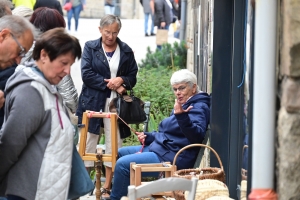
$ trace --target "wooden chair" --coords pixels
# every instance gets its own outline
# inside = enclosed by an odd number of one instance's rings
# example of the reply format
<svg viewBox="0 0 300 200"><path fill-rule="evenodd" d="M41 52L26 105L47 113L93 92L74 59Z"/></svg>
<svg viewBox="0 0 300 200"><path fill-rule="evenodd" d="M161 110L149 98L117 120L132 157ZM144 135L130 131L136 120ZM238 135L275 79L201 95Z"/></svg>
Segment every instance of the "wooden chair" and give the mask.
<svg viewBox="0 0 300 200"><path fill-rule="evenodd" d="M135 200L138 198L145 197L150 194L155 193L166 191L170 191L181 190L189 191L189 194L187 200L194 200L198 181L198 178L194 177L190 180L183 178L179 178L171 177L169 178L165 178L154 181L144 185L137 186L137 187L133 185L128 186L128 196L127 198L125 197L120 200L122 200L126 199L131 200Z"/></svg>
<svg viewBox="0 0 300 200"><path fill-rule="evenodd" d="M118 150L117 139L117 114L113 113L103 113L91 111L87 111L83 113L82 120L82 125L78 152L82 159L82 160L95 161L96 163L96 200L100 200L101 192L100 193L101 181L101 170L102 162L112 162L112 172L114 172L114 168L116 163ZM112 154L102 154L102 152L99 152L99 154L93 153L87 153L85 152L86 146L87 135L89 124L90 117L91 118L110 118L111 122L111 140Z"/></svg>
<svg viewBox="0 0 300 200"><path fill-rule="evenodd" d="M171 177L174 171L174 166L170 164L170 162L161 163L147 164L137 164L133 162L131 163L130 164L130 185L133 185L138 186L142 184L146 184L141 182L141 176L142 172L164 172L165 174L165 178L167 178ZM163 192L165 193L158 193L155 195L165 195L169 196L172 194L167 193Z"/></svg>

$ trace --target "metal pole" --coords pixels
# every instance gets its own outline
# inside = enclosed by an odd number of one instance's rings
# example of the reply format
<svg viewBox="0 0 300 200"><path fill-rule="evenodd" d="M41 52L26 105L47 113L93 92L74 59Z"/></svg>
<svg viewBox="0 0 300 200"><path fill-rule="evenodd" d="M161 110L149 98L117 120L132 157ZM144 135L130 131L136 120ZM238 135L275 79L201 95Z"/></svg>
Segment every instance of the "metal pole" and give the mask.
<svg viewBox="0 0 300 200"><path fill-rule="evenodd" d="M277 0L264 0L262 1L256 1L255 9L255 27L254 50L254 79L253 102L253 133L252 168L252 190L249 196L249 200L264 199L276 199L276 194L273 189L274 183L274 163L275 127L275 122L276 78L276 57L277 9Z"/></svg>
<svg viewBox="0 0 300 200"><path fill-rule="evenodd" d="M187 0L182 0L181 3L181 20L180 29L180 33L179 37L180 41L182 41L186 39L185 35L186 25L186 10Z"/></svg>

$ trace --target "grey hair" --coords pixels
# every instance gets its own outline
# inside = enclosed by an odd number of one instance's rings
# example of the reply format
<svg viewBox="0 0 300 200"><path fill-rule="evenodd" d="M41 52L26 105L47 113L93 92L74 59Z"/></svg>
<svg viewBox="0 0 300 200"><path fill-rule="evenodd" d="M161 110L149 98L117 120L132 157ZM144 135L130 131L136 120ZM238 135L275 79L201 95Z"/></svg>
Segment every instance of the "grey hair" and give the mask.
<svg viewBox="0 0 300 200"><path fill-rule="evenodd" d="M6 15L7 15L6 10L6 8L12 9L13 7L13 5L11 1L7 0L0 0L0 18Z"/></svg>
<svg viewBox="0 0 300 200"><path fill-rule="evenodd" d="M196 75L187 69L182 69L173 73L171 78L170 81L171 85L184 83L188 83L190 86L191 88L195 83L196 85L196 92L200 92L199 87L197 84L197 79Z"/></svg>
<svg viewBox="0 0 300 200"><path fill-rule="evenodd" d="M116 22L117 23L119 28L119 30L118 28L119 32L122 26L120 18L118 16L112 15L108 14L110 15L105 15L100 21L100 28L102 28L106 26L108 26Z"/></svg>
<svg viewBox="0 0 300 200"><path fill-rule="evenodd" d="M17 15L25 18L29 20L33 13L33 10L32 9L25 6L19 6L15 8L12 12L13 15Z"/></svg>
<svg viewBox="0 0 300 200"><path fill-rule="evenodd" d="M2 17L0 21L0 31L4 29L8 29L18 38L22 36L26 31L30 30L35 38L36 34L36 31L34 27L29 21L22 17L14 15L6 15Z"/></svg>

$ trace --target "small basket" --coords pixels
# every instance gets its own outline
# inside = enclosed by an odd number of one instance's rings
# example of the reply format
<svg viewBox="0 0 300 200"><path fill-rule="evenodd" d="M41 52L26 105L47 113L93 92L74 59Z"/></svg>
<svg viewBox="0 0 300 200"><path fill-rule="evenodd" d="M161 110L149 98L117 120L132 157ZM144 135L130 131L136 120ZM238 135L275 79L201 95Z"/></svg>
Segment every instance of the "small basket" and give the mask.
<svg viewBox="0 0 300 200"><path fill-rule="evenodd" d="M176 161L177 158L180 153L185 150L192 147L204 147L210 149L216 156L219 162L220 166L220 168L212 167L205 168L199 169L200 168L192 169L185 169L179 170L174 172L173 176L175 177L179 177L183 178L190 179L193 177L197 177L199 180L208 179L212 179L220 181L224 183L225 183L225 174L222 163L219 156L215 150L209 146L202 144L192 144L187 146L186 146L179 150L175 156L173 162L173 166L175 165ZM184 191L174 191L173 193L176 200L185 200L184 193Z"/></svg>
<svg viewBox="0 0 300 200"><path fill-rule="evenodd" d="M219 200L228 200L229 196L229 194L228 187L222 182L217 180L209 179L205 179L203 180L199 180L197 184L197 187L195 197L194 199L199 200L208 200L206 199L216 196L221 197L223 198ZM184 194L185 198L188 198L189 191L186 191Z"/></svg>

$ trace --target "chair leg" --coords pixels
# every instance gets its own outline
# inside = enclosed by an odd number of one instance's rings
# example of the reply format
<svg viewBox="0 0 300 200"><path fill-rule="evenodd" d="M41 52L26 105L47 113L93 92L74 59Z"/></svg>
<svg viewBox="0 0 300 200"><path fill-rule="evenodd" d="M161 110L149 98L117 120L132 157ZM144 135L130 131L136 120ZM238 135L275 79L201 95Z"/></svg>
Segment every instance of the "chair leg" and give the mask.
<svg viewBox="0 0 300 200"><path fill-rule="evenodd" d="M135 170L133 170L132 166L136 164L135 162L131 162L130 165L130 185L135 185Z"/></svg>
<svg viewBox="0 0 300 200"><path fill-rule="evenodd" d="M97 155L97 159L98 159L96 162L96 200L100 200L101 194L102 196L101 192L100 187L101 189L101 175L102 159L102 155Z"/></svg>
<svg viewBox="0 0 300 200"><path fill-rule="evenodd" d="M141 167L140 166L136 166L135 173L135 178L134 182L135 180L135 185L137 186L141 185Z"/></svg>

